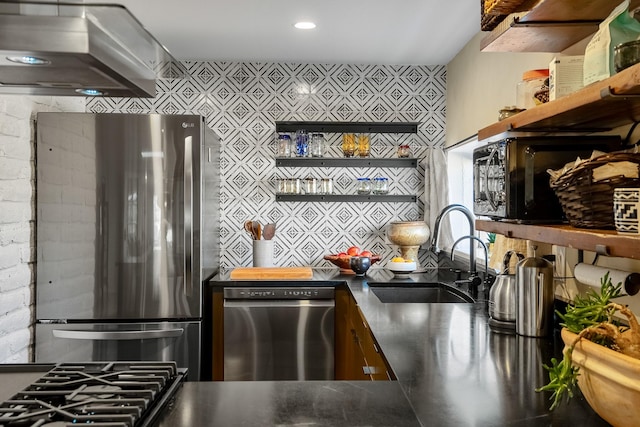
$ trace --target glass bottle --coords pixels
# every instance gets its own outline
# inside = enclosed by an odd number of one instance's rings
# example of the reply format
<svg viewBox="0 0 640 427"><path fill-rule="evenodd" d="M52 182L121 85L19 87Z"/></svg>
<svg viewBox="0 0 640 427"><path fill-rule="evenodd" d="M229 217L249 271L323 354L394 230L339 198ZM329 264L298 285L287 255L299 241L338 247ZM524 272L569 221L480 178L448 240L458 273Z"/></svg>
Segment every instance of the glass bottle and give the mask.
<svg viewBox="0 0 640 427"><path fill-rule="evenodd" d="M345 157L351 157L355 154L356 146L355 135L352 133L347 133L342 135L342 147L343 153Z"/></svg>
<svg viewBox="0 0 640 427"><path fill-rule="evenodd" d="M358 183L357 190L357 194L362 195L369 194L371 191L371 182L369 178L361 177L357 179Z"/></svg>
<svg viewBox="0 0 640 427"><path fill-rule="evenodd" d="M364 133L358 135L358 155L361 157L368 157L370 154L370 138L368 134Z"/></svg>

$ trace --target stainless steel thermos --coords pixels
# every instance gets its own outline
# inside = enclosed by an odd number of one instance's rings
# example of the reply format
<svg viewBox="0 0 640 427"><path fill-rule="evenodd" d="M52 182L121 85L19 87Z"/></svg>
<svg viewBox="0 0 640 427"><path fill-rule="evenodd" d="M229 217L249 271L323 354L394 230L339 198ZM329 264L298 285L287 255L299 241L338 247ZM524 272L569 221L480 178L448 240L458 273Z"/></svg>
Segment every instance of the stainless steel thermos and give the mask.
<svg viewBox="0 0 640 427"><path fill-rule="evenodd" d="M529 257L519 262L516 267L516 331L519 335L535 337L542 337L550 335L553 329L553 305L554 301L553 274L553 264L545 259L537 257Z"/></svg>

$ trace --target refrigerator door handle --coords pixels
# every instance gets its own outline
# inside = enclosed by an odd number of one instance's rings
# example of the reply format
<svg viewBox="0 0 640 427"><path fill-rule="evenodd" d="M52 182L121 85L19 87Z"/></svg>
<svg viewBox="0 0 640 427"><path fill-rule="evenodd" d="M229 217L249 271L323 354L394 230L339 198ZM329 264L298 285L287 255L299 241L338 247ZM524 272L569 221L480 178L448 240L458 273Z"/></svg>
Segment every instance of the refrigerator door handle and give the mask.
<svg viewBox="0 0 640 427"><path fill-rule="evenodd" d="M193 206L193 164L192 160L193 152L193 136L185 136L184 163L184 250L185 254L184 259L184 295L191 296L193 291L192 286L192 273L193 263L192 259L193 253L193 226L192 222Z"/></svg>
<svg viewBox="0 0 640 427"><path fill-rule="evenodd" d="M54 337L60 338L80 340L127 340L150 339L172 338L181 336L185 333L183 328L177 328L173 329L166 329L142 331L114 331L110 332L100 331L87 331L54 329L52 333Z"/></svg>

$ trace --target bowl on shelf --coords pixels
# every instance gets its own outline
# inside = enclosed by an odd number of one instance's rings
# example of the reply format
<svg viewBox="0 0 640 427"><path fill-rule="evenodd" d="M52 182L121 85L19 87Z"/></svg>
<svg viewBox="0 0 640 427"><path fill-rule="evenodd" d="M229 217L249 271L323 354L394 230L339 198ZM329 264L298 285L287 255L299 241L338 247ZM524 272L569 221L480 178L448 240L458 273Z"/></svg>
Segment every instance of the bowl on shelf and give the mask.
<svg viewBox="0 0 640 427"><path fill-rule="evenodd" d="M328 261L337 266L338 266L343 274L354 274L354 269L353 271L350 264L352 256L348 255L343 255L339 256L335 254L331 255L325 255L323 258ZM371 266L377 262L382 258L378 255L372 255L369 257Z"/></svg>
<svg viewBox="0 0 640 427"><path fill-rule="evenodd" d="M611 424L619 427L636 426L640 417L640 360L626 355L582 338L575 346L572 352L572 362L573 366L579 367L578 387L591 407L598 415ZM562 338L566 346L570 346L578 336L564 328L561 333Z"/></svg>

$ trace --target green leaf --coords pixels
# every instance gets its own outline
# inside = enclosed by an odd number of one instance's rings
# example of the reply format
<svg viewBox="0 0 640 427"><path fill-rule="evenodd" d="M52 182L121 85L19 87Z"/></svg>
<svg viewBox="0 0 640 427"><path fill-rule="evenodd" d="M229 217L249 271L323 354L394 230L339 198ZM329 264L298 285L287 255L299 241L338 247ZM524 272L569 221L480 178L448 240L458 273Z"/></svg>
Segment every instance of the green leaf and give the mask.
<svg viewBox="0 0 640 427"><path fill-rule="evenodd" d="M577 296L572 305L568 305L565 314L555 311L562 320L561 325L576 334L589 327L605 322L617 323L612 319L616 309L608 306L612 299L621 296L621 283L613 286L608 271L601 279L601 287L600 294L591 289L583 296ZM571 357L573 346L571 346L563 353L563 359L558 362L556 358L551 358L551 365L543 365L549 373L549 383L535 390L539 392L546 391L552 391L551 399L552 403L550 410L554 409L563 401L573 397L580 368L572 366ZM605 342L598 342L604 345L609 345Z"/></svg>
<svg viewBox="0 0 640 427"><path fill-rule="evenodd" d="M564 354L563 358L560 362L555 358L551 358L551 365L542 364L549 373L549 383L542 387L536 389L536 392L549 391L553 392L550 399L553 402L550 408L552 410L559 406L563 400L568 400L573 397L579 373L579 368L571 365L571 347Z"/></svg>

